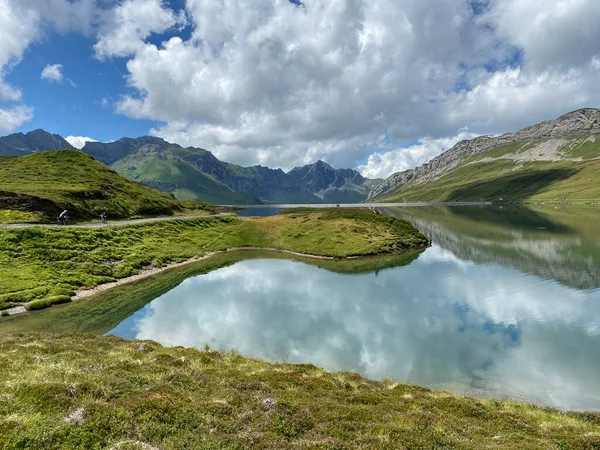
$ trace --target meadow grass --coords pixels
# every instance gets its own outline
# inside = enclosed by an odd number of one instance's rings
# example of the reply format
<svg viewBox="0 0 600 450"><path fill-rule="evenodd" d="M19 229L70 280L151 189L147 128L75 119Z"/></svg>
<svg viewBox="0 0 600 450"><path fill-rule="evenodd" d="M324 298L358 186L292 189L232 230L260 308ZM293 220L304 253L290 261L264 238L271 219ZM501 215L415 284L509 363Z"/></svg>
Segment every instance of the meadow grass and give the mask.
<svg viewBox="0 0 600 450"><path fill-rule="evenodd" d="M595 413L563 412L522 403L468 398L389 381L371 381L352 373L329 373L312 365L273 364L245 358L234 352L223 354L214 351L163 347L155 342L127 341L114 337L100 338L88 335L2 334L0 338L0 442L3 449L200 449L528 449L595 449L600 447L600 416Z"/></svg>
<svg viewBox="0 0 600 450"><path fill-rule="evenodd" d="M168 221L129 226L92 229L66 227L10 229L0 230L0 270L3 275L0 279L0 310L50 297L67 295L77 288L90 288L138 273L141 268L162 267L172 262L178 262L213 252L242 247L254 247L284 249L306 254L336 257L363 256L394 252L403 249L427 245L429 240L407 222L389 217L376 215L371 212L341 209L332 211L326 210L295 211L266 218L243 219L233 215Z"/></svg>

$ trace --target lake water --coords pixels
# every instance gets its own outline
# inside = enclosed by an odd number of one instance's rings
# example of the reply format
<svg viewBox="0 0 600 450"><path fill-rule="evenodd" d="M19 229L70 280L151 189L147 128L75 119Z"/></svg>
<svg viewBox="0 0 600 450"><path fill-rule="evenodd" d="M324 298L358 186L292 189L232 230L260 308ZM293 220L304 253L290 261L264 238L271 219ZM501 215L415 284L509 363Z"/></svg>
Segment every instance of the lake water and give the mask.
<svg viewBox="0 0 600 450"><path fill-rule="evenodd" d="M600 211L591 210L472 208L386 208L385 213L407 219L433 240L433 246L406 265L356 274L337 273L297 261L269 259L246 260L201 276L189 278L116 326L110 333L128 338L151 339L164 344L214 348L225 351L235 349L244 355L274 361L311 363L332 370L352 370L374 379L386 378L473 395L520 399L566 409L600 410Z"/></svg>

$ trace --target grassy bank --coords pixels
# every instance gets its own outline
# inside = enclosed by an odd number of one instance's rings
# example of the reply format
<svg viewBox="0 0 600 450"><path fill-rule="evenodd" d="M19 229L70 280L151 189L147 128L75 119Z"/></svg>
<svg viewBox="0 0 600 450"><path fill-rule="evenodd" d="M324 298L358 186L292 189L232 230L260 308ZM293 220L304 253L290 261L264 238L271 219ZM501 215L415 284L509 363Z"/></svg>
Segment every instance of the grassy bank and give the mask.
<svg viewBox="0 0 600 450"><path fill-rule="evenodd" d="M161 449L280 449L284 448L341 449L369 448L386 449L410 448L497 449L595 449L600 446L600 415L591 413L565 413L518 403L470 399L407 385L370 381L350 373L328 373L311 365L270 364L245 358L235 353L228 354L179 348L165 348L153 342L126 341L112 337L41 335L0 335L0 440L3 449Z"/></svg>
<svg viewBox="0 0 600 450"><path fill-rule="evenodd" d="M237 251L219 254L207 259L180 268L168 270L150 278L123 285L81 300L49 309L39 314L30 314L18 315L0 319L0 333L20 332L24 330L38 332L69 333L92 333L100 336L111 330L124 320L157 298L173 289L186 279L237 263L243 260L263 258L295 260L334 272L352 274L377 271L409 264L420 255L423 249L410 249L402 252L354 259L342 259L326 260L302 257L271 251Z"/></svg>
<svg viewBox="0 0 600 450"><path fill-rule="evenodd" d="M49 228L6 229L0 231L0 309L5 309L38 300L72 295L75 289L83 287L89 288L130 276L147 267L161 267L171 262L185 260L211 252L246 246L285 249L307 254L340 257L373 255L426 245L428 240L407 222L363 211L338 209L334 210L300 210L261 219L242 219L232 215L180 221L159 222L141 225L97 229Z"/></svg>

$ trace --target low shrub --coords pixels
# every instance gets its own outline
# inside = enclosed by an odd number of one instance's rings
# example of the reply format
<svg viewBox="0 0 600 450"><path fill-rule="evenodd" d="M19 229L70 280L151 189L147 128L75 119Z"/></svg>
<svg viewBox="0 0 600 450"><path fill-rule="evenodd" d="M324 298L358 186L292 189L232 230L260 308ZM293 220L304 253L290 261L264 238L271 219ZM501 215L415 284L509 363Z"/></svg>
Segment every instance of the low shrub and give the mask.
<svg viewBox="0 0 600 450"><path fill-rule="evenodd" d="M71 297L67 295L57 295L51 296L46 298L29 303L25 308L29 311L33 311L45 309L54 305L62 304L67 303L71 301Z"/></svg>

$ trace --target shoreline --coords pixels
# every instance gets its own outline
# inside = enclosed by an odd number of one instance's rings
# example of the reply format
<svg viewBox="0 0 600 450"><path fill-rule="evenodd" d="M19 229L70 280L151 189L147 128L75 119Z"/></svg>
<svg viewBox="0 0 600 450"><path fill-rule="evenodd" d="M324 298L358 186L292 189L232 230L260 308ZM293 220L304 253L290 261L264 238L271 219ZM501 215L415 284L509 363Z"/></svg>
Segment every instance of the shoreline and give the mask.
<svg viewBox="0 0 600 450"><path fill-rule="evenodd" d="M245 246L207 253L202 256L196 256L183 261L170 263L162 267L156 267L140 269L139 273L107 283L101 284L93 288L81 288L75 291L75 295L71 297L71 302L77 301L102 293L106 292L117 287L121 286L149 278L169 270L178 268L209 259L217 255L238 251L268 251L282 253L305 258L325 260L349 260L372 257L377 255L372 255L341 257L326 256L309 254L297 252L290 250L274 248ZM5 310L9 316L21 315L28 312L25 305L20 305Z"/></svg>

